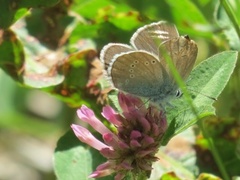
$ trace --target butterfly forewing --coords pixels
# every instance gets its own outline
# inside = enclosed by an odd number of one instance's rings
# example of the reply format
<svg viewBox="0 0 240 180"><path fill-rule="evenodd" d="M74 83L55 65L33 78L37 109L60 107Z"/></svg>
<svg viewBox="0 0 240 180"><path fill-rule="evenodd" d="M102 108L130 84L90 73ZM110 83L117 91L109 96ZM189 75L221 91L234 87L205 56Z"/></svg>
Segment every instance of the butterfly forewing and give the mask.
<svg viewBox="0 0 240 180"><path fill-rule="evenodd" d="M161 21L159 22L144 26L136 31L131 38L130 42L133 46L135 49L144 50L153 54L157 57L158 57L158 48L160 44L172 38L178 37L179 35L177 30L175 26L171 24L164 21Z"/></svg>
<svg viewBox="0 0 240 180"><path fill-rule="evenodd" d="M159 93L160 90L164 83L164 81L168 79L167 75L163 67L159 61L151 54L146 52L140 51L136 51L134 52L130 52L117 56L113 61L108 70L111 75L112 81L114 86L119 89L126 92L139 96L146 97L154 96Z"/></svg>

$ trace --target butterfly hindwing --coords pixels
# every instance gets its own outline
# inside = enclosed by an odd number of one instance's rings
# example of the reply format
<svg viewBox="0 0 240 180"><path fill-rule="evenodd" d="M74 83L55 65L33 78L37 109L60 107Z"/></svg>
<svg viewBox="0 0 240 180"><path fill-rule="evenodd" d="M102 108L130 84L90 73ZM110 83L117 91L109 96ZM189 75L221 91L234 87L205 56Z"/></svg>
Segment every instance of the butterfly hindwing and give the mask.
<svg viewBox="0 0 240 180"><path fill-rule="evenodd" d="M116 54L120 54L126 52L132 51L133 50L132 47L124 44L116 43L110 43L103 47L103 48L100 54L100 59L104 65L104 69L107 70L110 62L111 62L113 58Z"/></svg>
<svg viewBox="0 0 240 180"><path fill-rule="evenodd" d="M151 54L147 52L141 51L134 51L132 52L124 53L124 54L116 56L112 62L109 67L108 72L111 76L114 87L123 91L139 96L148 97L153 96L159 93L160 89L168 78L166 72L160 62Z"/></svg>
<svg viewBox="0 0 240 180"><path fill-rule="evenodd" d="M162 64L168 73L171 74L170 70L164 56L165 52L170 58L181 76L185 81L187 77L188 77L193 67L196 60L198 49L196 43L193 41L187 36L179 36L181 37L171 39L167 41L160 45L159 50L159 59Z"/></svg>

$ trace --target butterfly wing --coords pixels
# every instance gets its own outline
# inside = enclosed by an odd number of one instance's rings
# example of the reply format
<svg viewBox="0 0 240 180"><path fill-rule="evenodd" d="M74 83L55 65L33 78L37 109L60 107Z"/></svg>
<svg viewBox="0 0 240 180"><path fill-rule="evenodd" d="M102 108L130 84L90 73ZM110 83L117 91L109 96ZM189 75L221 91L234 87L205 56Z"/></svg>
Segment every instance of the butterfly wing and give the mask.
<svg viewBox="0 0 240 180"><path fill-rule="evenodd" d="M100 59L104 65L104 69L107 70L110 62L111 62L113 58L116 54L120 54L125 52L132 51L132 47L124 44L116 43L110 43L103 47L103 48L100 53Z"/></svg>
<svg viewBox="0 0 240 180"><path fill-rule="evenodd" d="M151 54L147 52L141 51L132 51L134 52L129 52L116 56L113 60L108 69L108 72L111 76L113 84L116 88L126 92L132 94L139 96L146 97L150 98L159 95L161 92L161 88L163 88L165 83L168 78L167 74L160 62Z"/></svg>
<svg viewBox="0 0 240 180"><path fill-rule="evenodd" d="M160 22L149 24L151 25L146 25L140 28L135 32L131 38L130 42L135 49L140 50L144 50L151 53L157 57L158 57L158 48L160 44L172 38L179 37L179 35L175 25L168 23L164 21L160 21Z"/></svg>
<svg viewBox="0 0 240 180"><path fill-rule="evenodd" d="M195 63L197 55L198 49L196 43L187 36L182 36L168 40L159 46L159 58L161 63L168 73L169 74L171 74L168 64L166 62L165 58L163 54L164 52L168 54L179 73L184 80L188 77Z"/></svg>
<svg viewBox="0 0 240 180"><path fill-rule="evenodd" d="M135 95L150 98L151 101L160 103L168 97L173 96L177 89L177 85L171 74L170 68L166 62L165 57L161 52L164 51L169 55L183 79L186 79L191 71L195 62L197 54L197 46L194 41L190 40L188 36L179 36L178 32L175 26L163 21L150 24L138 29L133 35L130 42L133 47L123 44L110 43L104 47L100 54L100 60L104 63L108 76L112 81L113 85L118 89Z"/></svg>

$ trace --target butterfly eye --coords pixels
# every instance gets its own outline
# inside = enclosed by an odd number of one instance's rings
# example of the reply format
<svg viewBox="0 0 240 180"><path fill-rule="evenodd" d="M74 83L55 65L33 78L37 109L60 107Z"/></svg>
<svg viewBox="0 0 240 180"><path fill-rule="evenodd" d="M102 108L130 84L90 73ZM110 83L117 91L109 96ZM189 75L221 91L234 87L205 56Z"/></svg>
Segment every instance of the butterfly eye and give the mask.
<svg viewBox="0 0 240 180"><path fill-rule="evenodd" d="M179 97L177 98L181 97L183 93L179 90L177 90L176 95L176 97Z"/></svg>

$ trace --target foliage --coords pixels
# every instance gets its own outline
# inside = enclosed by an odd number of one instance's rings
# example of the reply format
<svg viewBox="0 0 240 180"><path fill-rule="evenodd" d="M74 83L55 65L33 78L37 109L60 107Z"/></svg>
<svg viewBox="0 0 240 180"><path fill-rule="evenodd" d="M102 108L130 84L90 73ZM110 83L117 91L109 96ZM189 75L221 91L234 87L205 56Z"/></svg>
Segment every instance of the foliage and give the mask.
<svg viewBox="0 0 240 180"><path fill-rule="evenodd" d="M199 50L197 65L186 82L187 90L180 99L173 100L174 107L167 108L168 129L161 145L168 145L180 133L179 137L190 138L183 133L195 130L187 144L194 143L190 153L182 152L174 157L168 151L160 147L159 160L155 165L150 179L174 179L188 178L203 179L216 179L220 177L227 180L240 176L239 169L240 162L239 147L239 106L240 102L239 89L239 71L238 52L240 48L240 17L239 13L240 1L226 0L183 0L179 1L169 0L162 1L152 0L74 0L43 0L39 1L15 0L0 0L0 67L4 73L0 73L0 87L1 91L0 100L0 128L9 129L13 132L21 132L43 138L41 133L48 136L60 129L55 135L59 138L59 131L67 131L70 119L75 116L75 109L84 104L93 109L96 115L100 115L101 109L104 104L109 103L116 105L114 92L107 98L109 90L108 84L102 77L102 66L99 60L99 52L104 45L110 42L116 42L129 44L129 39L136 29L148 23L166 20L175 24L181 35L186 34L198 44ZM89 147L77 141L71 132L67 132L58 142L54 157L54 165L56 176L60 179L85 179L104 159L95 151L89 149ZM28 109L21 103L25 101L27 95L36 89L52 95L61 102L68 105L65 110L57 115L54 123L43 122L44 116L36 114L32 117L27 114ZM172 168L161 162L162 158L169 161ZM8 77L21 86L16 87ZM63 118L65 122L56 121L59 117ZM18 95L17 101L13 98ZM212 99L217 97L217 101Z"/></svg>

